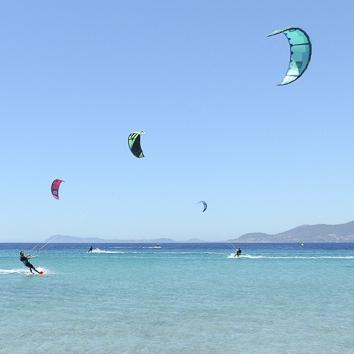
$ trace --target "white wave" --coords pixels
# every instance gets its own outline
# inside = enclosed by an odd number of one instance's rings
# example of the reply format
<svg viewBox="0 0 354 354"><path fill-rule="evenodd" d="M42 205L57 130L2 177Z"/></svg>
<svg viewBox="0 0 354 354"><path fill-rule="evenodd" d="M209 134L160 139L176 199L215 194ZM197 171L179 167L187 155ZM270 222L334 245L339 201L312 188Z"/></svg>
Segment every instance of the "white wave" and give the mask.
<svg viewBox="0 0 354 354"><path fill-rule="evenodd" d="M239 258L250 259L354 259L354 256L265 256L259 255L255 256L246 254L239 257L235 257L234 253L233 253L226 257L228 258L235 259Z"/></svg>
<svg viewBox="0 0 354 354"><path fill-rule="evenodd" d="M227 258L232 259L236 259L240 258L240 256L238 257L235 256L235 253L231 253L231 254L227 256Z"/></svg>
<svg viewBox="0 0 354 354"><path fill-rule="evenodd" d="M91 252L91 253L95 253L99 254L103 253L108 254L116 254L129 253L127 252L117 251L103 250L99 248L94 248Z"/></svg>

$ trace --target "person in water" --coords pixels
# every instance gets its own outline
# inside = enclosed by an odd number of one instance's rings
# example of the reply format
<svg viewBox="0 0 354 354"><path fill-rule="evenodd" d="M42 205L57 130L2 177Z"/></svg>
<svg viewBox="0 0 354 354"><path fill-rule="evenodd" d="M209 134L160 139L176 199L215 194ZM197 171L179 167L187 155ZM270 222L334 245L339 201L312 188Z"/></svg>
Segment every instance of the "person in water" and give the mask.
<svg viewBox="0 0 354 354"><path fill-rule="evenodd" d="M242 251L239 247L236 251L236 257L240 257L240 256L242 252Z"/></svg>
<svg viewBox="0 0 354 354"><path fill-rule="evenodd" d="M20 260L25 266L29 268L30 272L33 273L32 269L33 270L39 274L42 274L42 272L37 270L29 261L32 258L34 258L30 255L25 255L23 251L21 251L20 254Z"/></svg>
<svg viewBox="0 0 354 354"><path fill-rule="evenodd" d="M91 245L88 251L88 253L92 252L93 250L93 246Z"/></svg>

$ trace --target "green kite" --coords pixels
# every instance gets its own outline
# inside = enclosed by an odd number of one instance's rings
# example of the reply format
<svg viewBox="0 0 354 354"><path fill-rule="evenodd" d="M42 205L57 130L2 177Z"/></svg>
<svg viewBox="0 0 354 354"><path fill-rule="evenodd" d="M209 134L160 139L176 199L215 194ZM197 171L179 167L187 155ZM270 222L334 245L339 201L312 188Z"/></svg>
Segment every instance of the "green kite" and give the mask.
<svg viewBox="0 0 354 354"><path fill-rule="evenodd" d="M306 70L310 62L312 53L312 45L309 37L307 33L303 30L299 28L293 27L281 30L277 30L271 33L268 37L276 35L282 33L286 36L289 42L290 48L290 60L288 69L286 74L284 78L280 84L280 86L289 84L295 81L302 76L302 75Z"/></svg>
<svg viewBox="0 0 354 354"><path fill-rule="evenodd" d="M131 133L128 138L128 145L133 155L137 157L137 158L141 158L144 157L140 142L141 138L139 137L143 134L146 134L142 131L136 131L132 133Z"/></svg>

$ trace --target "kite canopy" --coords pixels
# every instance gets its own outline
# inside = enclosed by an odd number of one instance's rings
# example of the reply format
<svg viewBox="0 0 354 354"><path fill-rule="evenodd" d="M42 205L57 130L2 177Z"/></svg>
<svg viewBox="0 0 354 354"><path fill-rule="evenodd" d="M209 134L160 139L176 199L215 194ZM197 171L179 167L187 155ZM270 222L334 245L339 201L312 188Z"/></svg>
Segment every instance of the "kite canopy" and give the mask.
<svg viewBox="0 0 354 354"><path fill-rule="evenodd" d="M203 208L202 212L205 212L207 210L207 206L208 207L206 202L204 201L199 201L198 204L201 203L203 204Z"/></svg>
<svg viewBox="0 0 354 354"><path fill-rule="evenodd" d="M56 179L52 182L51 189L52 196L56 199L59 199L59 188L61 184L63 181L64 180Z"/></svg>
<svg viewBox="0 0 354 354"><path fill-rule="evenodd" d="M291 83L295 81L300 78L307 68L311 59L312 47L310 39L307 33L303 30L299 28L292 27L282 30L277 30L271 33L268 37L276 35L282 33L286 36L289 42L290 48L290 60L288 69L286 74L283 80L279 85L286 85Z"/></svg>
<svg viewBox="0 0 354 354"><path fill-rule="evenodd" d="M137 157L137 158L141 158L144 157L140 142L141 139L140 136L145 133L143 131L137 132L139 131L134 131L136 132L131 133L128 138L128 145L133 155Z"/></svg>

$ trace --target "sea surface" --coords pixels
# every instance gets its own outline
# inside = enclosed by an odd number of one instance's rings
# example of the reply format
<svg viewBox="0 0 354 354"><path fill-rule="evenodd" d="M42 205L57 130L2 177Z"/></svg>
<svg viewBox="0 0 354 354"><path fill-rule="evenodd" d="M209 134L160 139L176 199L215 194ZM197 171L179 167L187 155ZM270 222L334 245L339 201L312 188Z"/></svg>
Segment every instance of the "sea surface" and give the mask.
<svg viewBox="0 0 354 354"><path fill-rule="evenodd" d="M208 353L213 354L242 353L277 354L354 353L354 244L240 244L243 254L240 259L230 258L233 245L222 243L199 244L162 244L157 248L150 244L99 244L91 255L87 253L89 244L50 244L46 245L24 244L0 244L0 353L136 353L159 354ZM18 253L21 249L34 255L33 264L47 270L46 276L31 276L19 261Z"/></svg>

